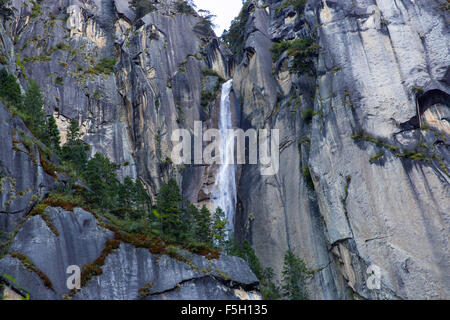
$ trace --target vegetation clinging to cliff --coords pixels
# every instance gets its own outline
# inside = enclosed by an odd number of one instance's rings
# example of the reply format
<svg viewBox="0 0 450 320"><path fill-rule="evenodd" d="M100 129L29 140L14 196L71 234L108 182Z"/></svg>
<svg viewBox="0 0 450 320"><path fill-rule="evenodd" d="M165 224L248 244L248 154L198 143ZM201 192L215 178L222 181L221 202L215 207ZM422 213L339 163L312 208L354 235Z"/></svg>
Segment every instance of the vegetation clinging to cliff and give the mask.
<svg viewBox="0 0 450 320"><path fill-rule="evenodd" d="M46 145L56 151L59 151L59 134L56 122L52 115L48 116L45 113L42 108L44 102L39 86L32 80L29 81L25 95L22 95L19 85L14 75L8 74L6 70L2 69L0 72L0 100L6 105L13 115L19 115L27 126L36 136L40 140Z"/></svg>
<svg viewBox="0 0 450 320"><path fill-rule="evenodd" d="M72 121L69 130L67 143L63 146L62 151L64 163L62 167L71 178L62 190L56 190L63 195L53 194L51 198L72 199L76 202L76 206L89 208L102 214L123 231L136 234L143 234L157 236L163 239L180 245L197 247L200 245L208 248L221 249L224 244L224 239L226 220L221 210L217 211L214 222L212 221L210 211L205 207L200 211L190 203L184 203L183 199L176 181L172 179L162 185L154 207L143 185L140 180L134 181L127 176L121 184L116 173L117 165L113 163L104 155L97 153L92 159L88 160L86 147L80 138L79 129L76 121ZM86 184L86 188L74 188L76 179Z"/></svg>
<svg viewBox="0 0 450 320"><path fill-rule="evenodd" d="M299 12L302 12L306 6L307 0L284 0L280 6L275 12L276 15L280 14L281 12L291 6L293 6L294 9Z"/></svg>
<svg viewBox="0 0 450 320"><path fill-rule="evenodd" d="M308 294L306 290L306 279L310 277L312 272L308 269L303 261L294 255L294 253L290 250L288 250L285 255L284 260L284 264L282 273L283 275L283 283L282 288L284 292L284 296L290 300L305 300L308 298Z"/></svg>
<svg viewBox="0 0 450 320"><path fill-rule="evenodd" d="M143 17L147 14L155 10L155 5L151 2L148 0L131 0L130 3L130 8L132 8L135 12L137 20L138 19Z"/></svg>
<svg viewBox="0 0 450 320"><path fill-rule="evenodd" d="M47 206L58 206L71 210L76 206L95 211L108 218L114 224L126 232L160 237L167 241L197 250L205 250L200 248L222 249L225 243L226 223L225 214L219 208L214 216L204 207L200 211L190 203L184 203L175 179L171 179L163 185L154 208L141 180L134 181L127 176L122 184L117 177L116 170L123 165L113 163L105 156L99 153L89 160L88 156L89 146L82 141L79 126L77 120L71 120L65 145L60 149L59 131L53 117L46 118L43 108L43 98L37 84L33 81L29 82L26 94L22 96L20 87L15 77L2 70L0 74L0 98L13 112L22 117L25 123L36 136L23 142L30 151L32 144L36 144L39 150L41 164L44 170L58 180L57 170L66 176L66 182L58 185L44 201L36 206L31 212L41 214ZM50 162L50 158L59 158L56 164ZM29 155L34 158L33 151Z"/></svg>
<svg viewBox="0 0 450 320"><path fill-rule="evenodd" d="M288 250L285 254L282 274L283 276L280 285L273 280L274 273L272 268L263 268L250 243L246 240L240 245L234 240L230 240L227 245L227 253L231 255L240 257L246 261L253 272L259 280L261 285L260 290L266 300L277 300L281 299L294 300L303 300L308 299L308 293L306 289L306 279L310 278L313 273L306 265L304 261L295 255L292 251Z"/></svg>
<svg viewBox="0 0 450 320"><path fill-rule="evenodd" d="M11 0L0 0L0 17L2 17L6 19L8 19L13 15L13 11L9 7L11 3Z"/></svg>
<svg viewBox="0 0 450 320"><path fill-rule="evenodd" d="M8 106L8 105L19 106L22 101L22 97L20 87L14 75L10 74L3 68L0 72L0 97L4 103Z"/></svg>
<svg viewBox="0 0 450 320"><path fill-rule="evenodd" d="M271 47L274 62L276 62L285 51L287 51L289 57L293 57L292 65L290 67L290 71L294 73L300 74L305 73L312 73L314 70L314 65L312 59L317 56L320 46L314 42L314 40L310 37L292 40L288 40L276 43Z"/></svg>
<svg viewBox="0 0 450 320"><path fill-rule="evenodd" d="M232 22L229 30L224 32L222 36L222 40L226 43L233 54L240 58L243 54L246 37L246 26L250 16L250 10L249 12L251 1L247 0L244 4L239 15Z"/></svg>

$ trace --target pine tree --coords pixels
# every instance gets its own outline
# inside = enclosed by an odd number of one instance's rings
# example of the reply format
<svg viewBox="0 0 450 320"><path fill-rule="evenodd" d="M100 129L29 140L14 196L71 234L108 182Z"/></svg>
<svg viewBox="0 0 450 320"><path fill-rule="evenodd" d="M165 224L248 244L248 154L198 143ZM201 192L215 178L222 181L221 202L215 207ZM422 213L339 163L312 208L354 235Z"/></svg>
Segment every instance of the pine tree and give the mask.
<svg viewBox="0 0 450 320"><path fill-rule="evenodd" d="M119 185L118 194L118 206L121 212L126 214L127 218L131 218L136 219L141 218L148 214L151 207L150 198L142 184L139 179L136 183L129 177L124 178L124 183Z"/></svg>
<svg viewBox="0 0 450 320"><path fill-rule="evenodd" d="M103 209L113 209L117 204L117 199L119 184L116 173L116 166L106 157L99 153L97 153L92 159L88 161L84 176L87 184L91 191L87 195L88 200L93 204Z"/></svg>
<svg viewBox="0 0 450 320"><path fill-rule="evenodd" d="M195 239L199 242L204 243L209 245L212 244L211 218L211 214L209 210L208 210L206 206L203 206L199 212L195 219Z"/></svg>
<svg viewBox="0 0 450 320"><path fill-rule="evenodd" d="M135 197L136 205L137 209L142 211L145 212L149 212L151 208L151 200L147 192L147 191L141 181L138 179L135 184Z"/></svg>
<svg viewBox="0 0 450 320"><path fill-rule="evenodd" d="M227 238L227 228L228 221L225 216L225 212L219 207L215 210L214 219L212 229L212 234L214 242L218 247L223 249L225 246Z"/></svg>
<svg viewBox="0 0 450 320"><path fill-rule="evenodd" d="M79 173L83 172L86 168L88 157L87 152L89 147L80 139L80 130L77 121L72 119L67 133L67 143L63 147L61 152L61 156L63 160L67 161L72 164L75 170Z"/></svg>
<svg viewBox="0 0 450 320"><path fill-rule="evenodd" d="M43 109L44 101L38 85L34 80L29 80L28 86L24 98L22 111L27 115L28 115L28 119L25 120L30 129L39 137L43 137L44 135L46 121L45 120L45 113Z"/></svg>
<svg viewBox="0 0 450 320"><path fill-rule="evenodd" d="M14 75L10 75L4 68L0 70L0 96L6 104L11 104L17 108L20 108L22 103L22 97L20 87Z"/></svg>
<svg viewBox="0 0 450 320"><path fill-rule="evenodd" d="M187 234L187 231L183 222L183 211L181 208L182 197L178 186L175 180L172 177L168 182L162 185L160 192L157 198L157 203L156 210L161 219L162 236L172 240L180 242L184 240Z"/></svg>
<svg viewBox="0 0 450 320"><path fill-rule="evenodd" d="M282 288L284 291L284 296L291 300L304 300L308 298L308 295L306 290L305 283L306 279L310 277L310 272L303 261L294 255L292 251L288 250L285 255L284 260L284 264L282 273L283 275L282 283L283 282Z"/></svg>
<svg viewBox="0 0 450 320"><path fill-rule="evenodd" d="M72 142L80 139L81 135L80 134L80 129L78 123L75 119L71 119L67 134L67 140L68 142Z"/></svg>
<svg viewBox="0 0 450 320"><path fill-rule="evenodd" d="M189 202L188 201L184 210L185 211L184 218L184 222L188 231L187 236L189 241L197 241L195 234L196 228L196 218L199 214L199 210L196 206Z"/></svg>
<svg viewBox="0 0 450 320"><path fill-rule="evenodd" d="M261 280L260 278L261 288L261 293L262 293L265 300L277 300L282 298L279 287L278 286L273 280L274 276L274 272L272 268L268 267L263 270L263 275Z"/></svg>
<svg viewBox="0 0 450 320"><path fill-rule="evenodd" d="M134 216L135 203L134 201L135 189L135 185L133 181L130 177L126 177L123 184L120 184L118 190L118 208L114 213L121 218L129 219L130 216ZM135 216L130 218L136 218Z"/></svg>
<svg viewBox="0 0 450 320"><path fill-rule="evenodd" d="M52 114L48 119L46 124L44 128L43 137L42 139L44 144L51 148L58 153L60 152L60 135L59 130L57 126L55 118L54 118Z"/></svg>

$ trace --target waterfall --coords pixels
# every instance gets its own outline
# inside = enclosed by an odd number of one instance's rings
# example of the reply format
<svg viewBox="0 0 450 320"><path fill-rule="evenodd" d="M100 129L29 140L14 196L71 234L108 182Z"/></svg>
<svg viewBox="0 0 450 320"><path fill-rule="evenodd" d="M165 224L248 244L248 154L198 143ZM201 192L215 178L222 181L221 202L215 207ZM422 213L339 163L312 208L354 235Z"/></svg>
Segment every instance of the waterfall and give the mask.
<svg viewBox="0 0 450 320"><path fill-rule="evenodd" d="M234 150L235 146L234 135L230 132L233 127L230 104L230 94L232 87L232 79L222 85L221 103L220 107L219 124L219 130L221 135L220 144L220 149L221 163L217 174L215 183L212 194L215 208L220 207L225 213L228 220L228 224L227 228L232 232L234 231L234 221L236 201L237 197L236 192L236 184L235 180L236 172L236 166L234 160Z"/></svg>

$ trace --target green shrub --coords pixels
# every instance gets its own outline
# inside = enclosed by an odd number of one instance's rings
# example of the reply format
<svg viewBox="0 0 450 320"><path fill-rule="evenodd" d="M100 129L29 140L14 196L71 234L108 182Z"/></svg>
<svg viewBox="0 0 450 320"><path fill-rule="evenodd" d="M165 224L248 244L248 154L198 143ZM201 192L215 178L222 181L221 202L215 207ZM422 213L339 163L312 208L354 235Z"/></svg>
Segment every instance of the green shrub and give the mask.
<svg viewBox="0 0 450 320"><path fill-rule="evenodd" d="M205 19L202 18L195 26L193 30L201 35L208 36L214 36L214 34L213 29L214 25L211 20Z"/></svg>
<svg viewBox="0 0 450 320"><path fill-rule="evenodd" d="M19 260L27 270L36 274L40 277L46 287L52 290L54 290L53 285L49 278L39 269L31 262L29 258L21 253L17 252L9 252L10 256Z"/></svg>
<svg viewBox="0 0 450 320"><path fill-rule="evenodd" d="M115 58L101 58L97 64L94 68L94 69L97 73L112 74L114 71L114 66L116 65L117 61Z"/></svg>
<svg viewBox="0 0 450 320"><path fill-rule="evenodd" d="M311 175L309 166L304 166L303 168L302 175L309 189L314 190L314 184Z"/></svg>
<svg viewBox="0 0 450 320"><path fill-rule="evenodd" d="M39 16L43 14L42 6L38 4L35 4L32 8L32 15L30 15L34 18Z"/></svg>
<svg viewBox="0 0 450 320"><path fill-rule="evenodd" d="M320 48L319 44L316 44L312 38L308 37L309 38L302 38L293 40L289 40L283 41L279 43L275 43L271 48L273 55L273 60L277 61L281 54L287 50L288 56L293 57L293 61L289 71L299 74L306 73L312 73L314 70L314 65L312 59L317 56Z"/></svg>
<svg viewBox="0 0 450 320"><path fill-rule="evenodd" d="M7 65L8 63L6 56L1 53L0 54L0 64Z"/></svg>
<svg viewBox="0 0 450 320"><path fill-rule="evenodd" d="M270 49L272 53L272 57L274 62L276 62L283 53L290 48L291 42L289 41L284 41L277 43L273 44L271 48Z"/></svg>
<svg viewBox="0 0 450 320"><path fill-rule="evenodd" d="M422 87L414 86L412 89L413 92L419 95L425 94L423 93L425 92L424 89Z"/></svg>
<svg viewBox="0 0 450 320"><path fill-rule="evenodd" d="M30 57L28 56L24 57L23 62L23 63L34 62L46 62L51 61L51 53L49 52L44 52L40 54L41 55ZM23 64L21 67L23 68ZM18 60L18 57L17 58Z"/></svg>
<svg viewBox="0 0 450 320"><path fill-rule="evenodd" d="M396 155L397 157L410 159L416 161L427 161L427 162L431 161L429 156L426 154L421 152L415 151L407 151L403 153L397 153Z"/></svg>
<svg viewBox="0 0 450 320"><path fill-rule="evenodd" d="M214 76L220 78L221 78L217 72L216 71L212 69L204 68L203 70L202 68L202 73L203 77L210 76Z"/></svg>
<svg viewBox="0 0 450 320"><path fill-rule="evenodd" d="M57 76L55 80L55 84L58 85L59 85L63 86L64 84L63 77L59 76Z"/></svg>
<svg viewBox="0 0 450 320"><path fill-rule="evenodd" d="M201 101L201 106L205 108L208 106L209 106L210 102L216 98L216 96L213 92L205 90L203 92L202 90Z"/></svg>
<svg viewBox="0 0 450 320"><path fill-rule="evenodd" d="M138 290L138 294L140 299L144 299L150 295L150 292L153 286L153 283L151 282L149 283L148 283L143 287Z"/></svg>
<svg viewBox="0 0 450 320"><path fill-rule="evenodd" d="M303 121L308 124L311 123L312 120L315 114L313 108L306 109L308 110L303 111L301 116Z"/></svg>
<svg viewBox="0 0 450 320"><path fill-rule="evenodd" d="M22 102L22 97L20 87L17 81L15 76L7 73L6 69L0 69L0 99L6 104L10 104L18 108L19 108Z"/></svg>
<svg viewBox="0 0 450 320"><path fill-rule="evenodd" d="M139 19L143 17L149 13L155 11L155 9L156 9L154 4L148 0L132 0L129 5L132 10L134 10L134 11L136 15L136 19Z"/></svg>
<svg viewBox="0 0 450 320"><path fill-rule="evenodd" d="M372 163L376 161L384 156L384 153L382 152L374 156L369 159L369 162Z"/></svg>
<svg viewBox="0 0 450 320"><path fill-rule="evenodd" d="M194 8L193 7L194 3L191 1L179 0L175 2L175 6L176 10L180 13L196 15L196 12Z"/></svg>
<svg viewBox="0 0 450 320"><path fill-rule="evenodd" d="M302 12L306 6L307 0L284 0L280 6L275 12L276 15L279 15L282 11L286 9L290 6L293 6L296 11L298 12Z"/></svg>
<svg viewBox="0 0 450 320"><path fill-rule="evenodd" d="M359 141L366 141L374 144L380 147L384 147L389 149L393 151L398 151L400 148L396 146L388 144L388 143L371 136L363 132L359 132L361 133L356 133L352 136L350 137L354 140Z"/></svg>

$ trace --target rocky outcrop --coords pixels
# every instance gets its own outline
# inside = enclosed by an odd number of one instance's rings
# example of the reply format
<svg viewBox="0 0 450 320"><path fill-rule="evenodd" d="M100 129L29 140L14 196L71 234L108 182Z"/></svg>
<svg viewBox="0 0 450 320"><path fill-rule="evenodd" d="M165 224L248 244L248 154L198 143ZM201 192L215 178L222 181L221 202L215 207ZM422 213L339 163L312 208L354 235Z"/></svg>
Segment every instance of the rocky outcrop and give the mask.
<svg viewBox="0 0 450 320"><path fill-rule="evenodd" d="M430 299L449 298L448 264L449 202L448 114L450 105L448 76L449 56L446 44L448 40L447 11L436 2L411 1L360 1L356 3L317 0L309 2L303 15L291 6L279 11L282 1L270 1L270 12L256 5L247 26L246 57L236 71L236 88L245 102L243 112L254 124L280 129L281 141L280 174L269 178L260 176L257 168L245 167L240 186L241 213L242 235L249 238L264 264L273 267L279 275L283 253L288 247L302 257L310 268L320 271L313 276L309 292L316 298L349 298L347 287L358 297L377 299ZM269 53L270 41L261 35L265 34L275 41L311 36L321 48L315 67L315 76L289 74L289 57L283 54L274 65L274 77L262 67L273 64ZM380 267L381 289L372 291L367 287L372 275L370 266ZM310 171L315 191L308 190L303 175ZM312 114L312 121L300 115L307 110ZM266 94L259 98L253 93L257 90ZM281 98L276 102L277 92Z"/></svg>
<svg viewBox="0 0 450 320"><path fill-rule="evenodd" d="M271 47L273 43L271 39L271 25L276 23L268 12L274 12L276 7L267 8L252 6L247 27L248 32L243 60L236 70L234 77L235 89L238 93L243 106L243 122L249 122L251 126L257 128L278 129L280 134L280 172L273 176L263 176L260 172L260 167L252 165L244 166L238 192L238 197L240 201L238 217L237 233L240 238L249 238L263 265L274 269L277 280L281 280L281 274L285 252L289 249L304 259L310 269L317 271L314 275L309 286L310 297L314 299L336 299L345 297L345 290L338 290L342 283L338 284L331 257L328 252L320 213L315 194L309 188L302 175L303 169L308 163L307 145L301 146L300 141L308 142L304 138L309 136L310 126L302 120L302 112L312 104L313 98L314 82L299 78L294 88L286 66L280 66L278 76L273 76ZM287 75L289 86L284 83L280 74ZM280 30L278 25L272 29ZM287 98L281 99L285 94Z"/></svg>
<svg viewBox="0 0 450 320"><path fill-rule="evenodd" d="M448 39L448 27L445 22L446 12L435 3L425 2L403 2L396 5L386 1L372 7L370 3L362 3L355 7L330 3L329 7L318 1L310 5L320 16L319 44L326 49L318 59L318 97L314 110L322 109L323 119L314 118L312 131L310 163L321 210L327 229L327 239L331 245L342 241L345 248L361 261L352 261L345 267L364 270L372 264L380 266L382 275L382 290L375 294L364 290L364 279L348 282L354 290L367 297L394 295L401 298L443 298L449 296L448 261L449 201L448 148L448 132L437 129L438 135L431 138L425 128L428 119L419 120L419 125L406 128L401 125L416 117L422 118L426 109L434 106L448 110L450 89L445 81L450 59L448 52L442 45L442 39ZM398 150L355 140L355 132L362 132L399 148ZM420 98L434 90L443 93L444 99L426 108ZM384 156L378 160L371 158L384 151ZM334 66L342 69L333 75ZM424 152L425 157L413 157ZM445 118L439 118L438 122L446 122ZM342 177L347 177L347 183L342 182ZM339 199L345 199L340 206Z"/></svg>
<svg viewBox="0 0 450 320"><path fill-rule="evenodd" d="M245 262L240 258L223 255L218 259L210 259L181 250L174 258L164 254L152 254L147 248L137 248L125 242L119 243L112 251L105 254L105 250L114 238L113 232L102 227L92 213L76 208L72 212L57 208L47 207L46 212L46 220L51 222L52 228L39 215L28 218L8 248L8 253L0 261L0 269L6 278L13 279L8 284L29 294L31 299L72 299L115 300L154 299L241 299L243 291L248 297L261 299L257 289L258 281ZM73 273L69 267L76 266L85 270L104 255L104 264L96 266L101 268L102 272L83 285L80 291L73 293L66 283L73 283L69 278Z"/></svg>
<svg viewBox="0 0 450 320"><path fill-rule="evenodd" d="M40 143L28 129L20 118L12 116L6 107L0 101L0 216L0 241L6 241L9 237L20 225L25 217L33 207L37 203L55 186L55 178L46 167L47 162L43 156L42 146Z"/></svg>

